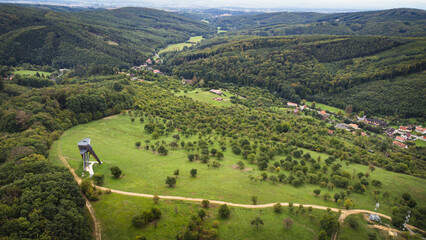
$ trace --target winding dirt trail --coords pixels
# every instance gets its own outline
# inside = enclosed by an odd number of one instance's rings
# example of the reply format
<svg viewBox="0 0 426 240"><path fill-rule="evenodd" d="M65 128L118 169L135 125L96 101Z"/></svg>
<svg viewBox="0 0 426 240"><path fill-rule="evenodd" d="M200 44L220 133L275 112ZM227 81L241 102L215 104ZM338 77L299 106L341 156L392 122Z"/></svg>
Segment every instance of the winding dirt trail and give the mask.
<svg viewBox="0 0 426 240"><path fill-rule="evenodd" d="M95 212L89 200L83 195L84 198L86 203L86 206L91 216L94 223L94 225L93 234L96 240L101 240L102 235L101 232L101 226L99 222L96 217ZM61 140L58 144L58 148L57 149L58 153L58 157L65 166L66 166L73 176L76 182L80 185L82 180L75 172L75 171L69 164L63 156L62 154L62 150L61 145L62 145L62 141Z"/></svg>
<svg viewBox="0 0 426 240"><path fill-rule="evenodd" d="M342 224L348 215L363 213L376 214L384 218L391 219L391 217L387 215L367 210L359 209L347 210L335 208L331 208L326 206L313 205L307 204L303 204L304 207L311 207L315 209L325 210L329 209L334 212L341 212L338 221ZM253 209L266 208L273 207L276 203L261 204L259 205L241 204L228 202L216 200L209 200L210 203L220 205L226 204L229 206L245 208ZM94 233L96 240L101 240L101 227L95 216L94 210L89 200L85 198L88 209L93 219L95 227L94 228ZM110 191L113 193L130 196L150 198L155 196L151 194L148 194L129 192L117 190L99 186L95 187L104 191ZM58 145L58 157L69 170L78 184L81 184L82 179L76 174L74 169L73 169L62 155L61 145L62 141ZM175 196L166 196L158 195L159 199L177 200L197 202L200 202L205 199L198 198L194 198ZM413 230L417 230L424 231L408 224L407 227ZM284 202L279 204L283 206L287 206L290 204ZM302 204L294 203L293 206L298 207Z"/></svg>

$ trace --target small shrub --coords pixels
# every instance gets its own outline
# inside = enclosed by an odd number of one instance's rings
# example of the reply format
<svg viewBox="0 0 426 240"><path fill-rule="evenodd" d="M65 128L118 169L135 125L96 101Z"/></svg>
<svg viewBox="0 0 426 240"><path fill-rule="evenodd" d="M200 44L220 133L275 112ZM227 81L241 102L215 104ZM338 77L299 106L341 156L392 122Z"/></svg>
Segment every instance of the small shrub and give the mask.
<svg viewBox="0 0 426 240"><path fill-rule="evenodd" d="M202 200L201 204L202 204L204 208L208 208L210 203L209 200L203 199L205 200Z"/></svg>
<svg viewBox="0 0 426 240"><path fill-rule="evenodd" d="M91 181L87 179L84 179L81 184L81 190L86 197L91 201L95 201L99 199L97 192L95 187L93 186Z"/></svg>
<svg viewBox="0 0 426 240"><path fill-rule="evenodd" d="M131 221L134 227L135 227L139 228L144 226L145 225L145 221L142 215L143 214L139 214L139 215L134 216Z"/></svg>
<svg viewBox="0 0 426 240"><path fill-rule="evenodd" d="M168 176L165 181L166 184L170 186L168 187L173 187L176 183L176 179L177 178Z"/></svg>
<svg viewBox="0 0 426 240"><path fill-rule="evenodd" d="M122 174L122 172L120 168L116 166L110 168L111 173L115 178L119 178Z"/></svg>
<svg viewBox="0 0 426 240"><path fill-rule="evenodd" d="M348 222L349 226L353 228L354 229L358 229L359 225L359 224L356 220L355 218L351 217L348 219Z"/></svg>
<svg viewBox="0 0 426 240"><path fill-rule="evenodd" d="M277 213L281 213L282 211L282 205L279 203L278 203L274 205L274 211Z"/></svg>
<svg viewBox="0 0 426 240"><path fill-rule="evenodd" d="M219 228L220 222L216 220L214 222L213 220L212 227L212 228L217 229Z"/></svg>
<svg viewBox="0 0 426 240"><path fill-rule="evenodd" d="M154 195L153 200L153 201L156 205L158 203L160 198L159 197L158 195Z"/></svg>
<svg viewBox="0 0 426 240"><path fill-rule="evenodd" d="M95 173L92 177L92 179L96 185L102 185L104 182L104 175L100 173Z"/></svg>
<svg viewBox="0 0 426 240"><path fill-rule="evenodd" d="M222 205L221 205L218 210L219 216L222 218L228 218L230 214L230 210L226 204Z"/></svg>
<svg viewBox="0 0 426 240"><path fill-rule="evenodd" d="M251 199L253 203L253 205L256 205L257 203L257 196L252 196Z"/></svg>

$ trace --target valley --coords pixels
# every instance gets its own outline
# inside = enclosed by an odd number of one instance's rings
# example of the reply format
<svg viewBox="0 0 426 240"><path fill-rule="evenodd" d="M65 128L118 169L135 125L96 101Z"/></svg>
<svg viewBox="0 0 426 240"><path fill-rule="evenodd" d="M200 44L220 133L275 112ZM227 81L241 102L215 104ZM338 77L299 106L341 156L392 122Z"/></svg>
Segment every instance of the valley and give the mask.
<svg viewBox="0 0 426 240"><path fill-rule="evenodd" d="M59 6L0 4L0 219L0 239L212 239L420 239L426 237L426 124L426 80L425 10L404 8L374 11L336 13L276 12L265 13L215 9L162 10L139 7L110 8L78 8ZM82 154L76 144L84 138L90 138L93 149L103 164L93 164L94 176L83 171ZM408 230L404 228L407 215L410 215Z"/></svg>

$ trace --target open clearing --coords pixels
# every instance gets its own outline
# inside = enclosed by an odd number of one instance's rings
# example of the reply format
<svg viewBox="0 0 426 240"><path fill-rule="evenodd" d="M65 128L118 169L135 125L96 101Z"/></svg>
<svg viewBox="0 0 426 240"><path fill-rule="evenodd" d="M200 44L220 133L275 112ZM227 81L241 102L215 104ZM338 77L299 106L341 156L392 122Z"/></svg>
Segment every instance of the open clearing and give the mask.
<svg viewBox="0 0 426 240"><path fill-rule="evenodd" d="M173 239L180 231L184 230L192 214L196 214L201 208L201 204L190 203L182 201L170 200L160 200L159 204L154 204L152 199L126 196L112 193L102 196L102 200L93 203L96 213L102 224L102 233L103 239L134 239L135 236L145 236L149 239ZM274 212L272 208L260 209L249 209L234 207L230 207L231 213L230 218L225 220L217 217L217 205L213 205L207 210L206 225L210 225L212 221L217 220L220 222L218 239L298 239L313 239L320 229L319 220L325 211L313 209L312 214L312 221L306 214L297 216L294 212L290 214L287 207L283 207L283 212L278 214ZM131 221L131 217L154 206L159 208L162 212L162 217L158 223L157 228L151 224L139 229L132 226ZM250 221L259 216L264 222L264 226L260 226L259 229L250 225ZM291 217L294 222L293 227L288 230L283 226L282 222L285 217Z"/></svg>
<svg viewBox="0 0 426 240"><path fill-rule="evenodd" d="M324 104L318 103L317 102L315 108L318 109L331 112L332 113L333 113L337 114L339 111L343 113L346 112L342 109L341 109ZM312 102L308 101L305 101L305 104L309 107L311 107Z"/></svg>
<svg viewBox="0 0 426 240"><path fill-rule="evenodd" d="M221 27L217 27L217 34L220 34L228 32L226 31L228 30L221 30Z"/></svg>
<svg viewBox="0 0 426 240"><path fill-rule="evenodd" d="M158 55L159 54L167 52L182 51L185 46L188 47L190 47L200 42L203 38L202 36L194 36L196 37L192 37L187 41L182 43L172 44L169 45L165 48L159 51Z"/></svg>
<svg viewBox="0 0 426 240"><path fill-rule="evenodd" d="M16 70L18 71L14 71L15 76L17 74L24 76L31 75L29 76L34 76L38 73L37 72L41 75L40 76L43 74L45 76L50 76L51 73L42 71L25 70Z"/></svg>
<svg viewBox="0 0 426 240"><path fill-rule="evenodd" d="M276 202L295 202L305 204L313 204L332 207L337 207L336 203L330 200L326 201L319 197L314 197L313 189L320 189L319 185L307 184L297 187L288 184L259 181L250 181L249 174L256 176L260 174L256 165L249 164L246 160L242 160L251 171L234 170L233 166L243 157L233 154L229 149L224 152L224 160L218 161L223 165L218 169L209 169L206 164L199 162L188 162L187 157L187 152L179 147L175 150L170 148L167 156L154 155L151 151L135 148L135 142L140 141L145 147L145 140L150 140L152 145L155 141L144 130L144 125L137 120L132 124L128 116L119 115L112 118L98 120L69 129L52 147L50 157L53 160L57 159L57 144L61 144L63 155L80 176L82 168L81 157L77 148L77 142L86 137L90 137L95 151L104 164L94 166L95 173L103 173L105 177L105 187L130 192L220 200L229 202L251 204L251 196L258 196L258 204ZM422 205L421 199L425 199L425 190L421 186L425 186L426 180L407 175L390 172L377 168L371 175L370 179L378 179L383 183L383 187L368 186L367 193L362 194L354 193L349 196L355 202L355 208L373 210L375 203L373 195L368 194L374 190L384 191L392 189L389 199L378 199L381 203L380 212L391 215L390 207L394 197L400 197L402 193L408 192ZM172 176L175 169L181 170L175 187L171 188L165 184L166 176ZM349 172L368 172L367 166L353 164L343 168ZM119 179L112 178L109 169L113 166L118 166L123 170L124 176ZM328 191L332 197L337 192L345 191L344 189L336 188L330 191L325 188L321 188L322 194ZM324 160L328 155L308 151L315 160L319 155ZM198 174L196 178L192 178L189 173L192 168L198 169ZM163 137L157 140L172 142L172 134L168 137ZM195 136L188 139L182 138L185 142L199 140ZM285 155L275 158L275 160L284 159ZM219 145L215 144L211 146L220 149ZM288 176L290 172L282 171Z"/></svg>
<svg viewBox="0 0 426 240"><path fill-rule="evenodd" d="M233 105L230 100L230 97L235 96L235 95L227 91L221 91L225 94L221 96L220 96L209 91L204 91L201 89L195 89L197 90L190 91L186 93L183 91L175 95L180 96L186 96L198 101L210 104L217 106L221 106L228 107ZM218 98L222 98L223 100L222 101L214 100Z"/></svg>

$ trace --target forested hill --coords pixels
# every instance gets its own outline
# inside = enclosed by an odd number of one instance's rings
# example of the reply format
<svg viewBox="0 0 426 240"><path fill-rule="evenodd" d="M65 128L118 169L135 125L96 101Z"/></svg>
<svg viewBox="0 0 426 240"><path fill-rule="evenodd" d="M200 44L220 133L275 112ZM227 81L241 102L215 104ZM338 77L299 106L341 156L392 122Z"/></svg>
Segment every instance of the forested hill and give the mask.
<svg viewBox="0 0 426 240"><path fill-rule="evenodd" d="M200 49L180 53L168 62L172 70L170 74L178 75L184 78L199 78L207 86L216 87L228 84L256 86L268 89L274 94L292 101L299 102L303 99L331 102L336 106L344 109L347 103L354 106L354 110L377 114L392 115L397 114L408 117L415 116L422 117L426 115L424 108L426 102L421 89L425 89L424 74L411 80L409 85L403 83L395 85L392 79L422 72L426 69L426 42L424 38L411 39L389 37L357 36L305 36L295 37L258 37L233 41L229 37L224 39L225 43L217 40L208 41L200 45ZM386 90L387 94L380 99L364 96L353 103L347 95L338 94L355 87L382 80L390 81L390 84L383 84L379 86L374 86L375 91L370 91L368 95L375 95ZM387 89L380 88L387 85ZM377 106L366 108L364 106Z"/></svg>
<svg viewBox="0 0 426 240"><path fill-rule="evenodd" d="M264 36L296 35L313 34L344 35L375 35L398 36L425 36L426 24L426 11L417 9L392 9L388 10L360 12L328 14L305 12L289 12L269 13L248 15L225 17L212 19L211 22L225 30L240 31L245 34L254 34Z"/></svg>
<svg viewBox="0 0 426 240"><path fill-rule="evenodd" d="M154 54L155 50L163 47L170 43L175 43L185 41L191 36L213 33L215 29L207 24L180 16L176 14L158 10L143 8L126 8L111 10L100 10L73 12L62 12L11 5L0 4L0 65L13 65L26 62L41 65L51 65L55 67L71 67L78 64L87 65L94 63L122 67L141 63Z"/></svg>

